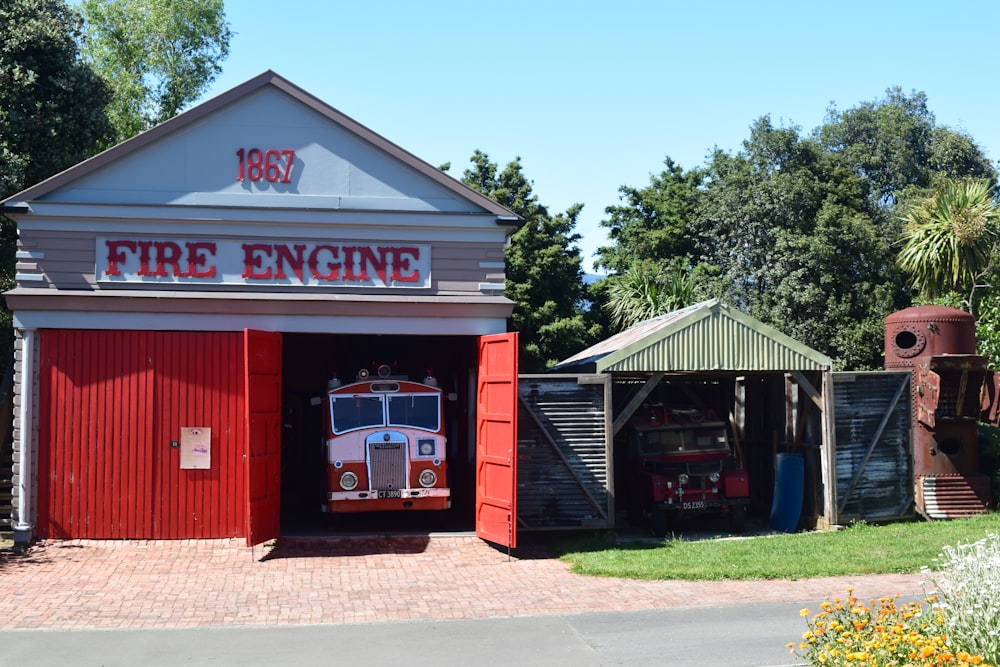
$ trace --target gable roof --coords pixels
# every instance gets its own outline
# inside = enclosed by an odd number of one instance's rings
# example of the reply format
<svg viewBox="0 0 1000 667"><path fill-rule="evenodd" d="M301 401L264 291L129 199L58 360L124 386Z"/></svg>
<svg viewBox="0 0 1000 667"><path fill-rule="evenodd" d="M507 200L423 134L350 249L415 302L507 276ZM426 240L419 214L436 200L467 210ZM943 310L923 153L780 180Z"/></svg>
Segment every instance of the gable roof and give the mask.
<svg viewBox="0 0 1000 667"><path fill-rule="evenodd" d="M764 371L823 370L832 367L831 359L761 322L714 299L643 321L562 361L550 370L564 372L621 372Z"/></svg>
<svg viewBox="0 0 1000 667"><path fill-rule="evenodd" d="M498 223L515 225L521 219L516 214L373 131L272 71L269 70L207 101L115 146L3 200L0 204L17 204L42 198L133 154L208 117L222 109L247 98L267 88L278 90L316 112L341 128L422 175L461 199L497 217Z"/></svg>

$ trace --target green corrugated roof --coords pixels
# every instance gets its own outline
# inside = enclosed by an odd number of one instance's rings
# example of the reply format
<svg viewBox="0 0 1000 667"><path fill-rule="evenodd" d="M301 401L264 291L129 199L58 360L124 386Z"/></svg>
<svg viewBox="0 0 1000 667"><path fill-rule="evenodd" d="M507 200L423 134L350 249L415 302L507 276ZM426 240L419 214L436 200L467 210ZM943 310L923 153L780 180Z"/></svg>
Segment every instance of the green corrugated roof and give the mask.
<svg viewBox="0 0 1000 667"><path fill-rule="evenodd" d="M716 300L710 300L639 323L557 364L552 370L590 372L782 371L828 369L833 365L831 359L783 334L778 330Z"/></svg>

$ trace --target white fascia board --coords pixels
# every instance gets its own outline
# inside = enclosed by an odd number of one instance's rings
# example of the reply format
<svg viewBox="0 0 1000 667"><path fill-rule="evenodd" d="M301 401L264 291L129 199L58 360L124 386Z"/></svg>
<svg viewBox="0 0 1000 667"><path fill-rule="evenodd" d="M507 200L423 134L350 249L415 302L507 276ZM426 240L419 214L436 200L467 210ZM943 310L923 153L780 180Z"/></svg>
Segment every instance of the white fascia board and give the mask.
<svg viewBox="0 0 1000 667"><path fill-rule="evenodd" d="M246 328L287 333L438 335L488 335L506 332L506 318L465 318L429 317L425 318L317 316L201 314L92 312L39 311L22 311L14 313L15 328L36 329L54 328L98 330L173 330L196 331L242 331Z"/></svg>

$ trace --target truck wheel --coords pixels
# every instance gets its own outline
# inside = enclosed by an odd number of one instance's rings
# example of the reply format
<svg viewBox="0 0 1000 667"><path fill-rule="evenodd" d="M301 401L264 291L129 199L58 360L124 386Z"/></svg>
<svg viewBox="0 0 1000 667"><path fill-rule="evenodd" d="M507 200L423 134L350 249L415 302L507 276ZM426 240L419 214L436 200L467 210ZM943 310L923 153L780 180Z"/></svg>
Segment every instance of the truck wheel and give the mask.
<svg viewBox="0 0 1000 667"><path fill-rule="evenodd" d="M742 505L731 507L730 514L730 527L732 532L742 533L746 531L746 507Z"/></svg>
<svg viewBox="0 0 1000 667"><path fill-rule="evenodd" d="M667 511L660 508L654 508L652 516L652 531L655 537L662 538L666 536L668 528Z"/></svg>

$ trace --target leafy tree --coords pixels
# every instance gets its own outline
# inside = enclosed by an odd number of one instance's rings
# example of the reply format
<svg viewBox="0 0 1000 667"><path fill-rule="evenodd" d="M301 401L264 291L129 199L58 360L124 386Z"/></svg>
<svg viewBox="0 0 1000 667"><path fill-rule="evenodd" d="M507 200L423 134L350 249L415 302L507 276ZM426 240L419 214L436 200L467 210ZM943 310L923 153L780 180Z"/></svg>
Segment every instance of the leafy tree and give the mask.
<svg viewBox="0 0 1000 667"><path fill-rule="evenodd" d="M685 174L668 161L668 168L644 190L622 187L624 204L607 209L614 247L601 249L602 264L620 273L612 279L625 282L628 266L644 260L661 266L685 257L687 266L715 267L716 278L703 271L696 287L697 294L717 296L833 358L837 367L855 369L882 367L883 318L913 302L896 258L902 223L897 211L929 195L949 179L974 176L994 184L997 173L969 136L937 125L922 93L903 94L898 88L887 91L886 97L842 112L831 107L824 125L805 136L798 127L776 127L767 116L755 121L739 152L715 151L703 168Z"/></svg>
<svg viewBox="0 0 1000 667"><path fill-rule="evenodd" d="M981 297L977 300L975 318L976 316L976 337L978 353L989 358L989 367L993 369L1000 368L1000 295L996 289L990 289Z"/></svg>
<svg viewBox="0 0 1000 667"><path fill-rule="evenodd" d="M225 18L223 0L82 0L81 7L86 19L87 37L83 45L86 56L112 89L114 97L108 111L117 133L116 141L122 141L174 116L202 93L221 71L220 62L227 57L231 33Z"/></svg>
<svg viewBox="0 0 1000 667"><path fill-rule="evenodd" d="M100 77L80 58L77 43L81 33L81 18L74 9L61 0L4 0L0 5L0 200L38 182L92 155L113 133L104 110L110 96ZM4 217L0 231L0 291L13 287L16 241L16 229L13 222ZM12 340L11 314L4 308L0 316L0 335L6 350Z"/></svg>
<svg viewBox="0 0 1000 667"><path fill-rule="evenodd" d="M667 156L664 170L658 175L651 176L649 185L641 189L622 185L619 190L623 204L605 208L609 218L601 221L614 245L600 248L598 265L616 272L622 272L636 261L646 258L667 258L677 256L694 256L694 244L688 228L696 206L703 175L701 170L685 171Z"/></svg>
<svg viewBox="0 0 1000 667"><path fill-rule="evenodd" d="M581 252L577 244L580 236L574 231L582 205L576 204L567 211L553 216L539 203L532 186L523 173L519 157L500 171L487 155L477 150L471 158L472 166L463 173L463 182L519 215L525 220L515 233L505 254L506 270L506 295L514 301L511 328L520 333L521 369L525 372L537 372L587 346L599 336L599 326L588 316L587 295L584 285Z"/></svg>
<svg viewBox="0 0 1000 667"><path fill-rule="evenodd" d="M106 88L95 72L80 59L77 43L81 33L81 19L74 9L61 0L5 0L0 6L0 180L0 198L36 183L92 155L110 133L110 127L103 109L109 98Z"/></svg>
<svg viewBox="0 0 1000 667"><path fill-rule="evenodd" d="M907 305L906 294L898 273L892 265L892 249L877 233L869 216L843 203L828 202L817 212L814 226L805 231L778 230L768 274L774 287L754 309L755 316L812 348L829 354L838 368L880 368L885 315Z"/></svg>
<svg viewBox="0 0 1000 667"><path fill-rule="evenodd" d="M751 126L751 133L738 154L716 152L706 168L707 184L694 227L699 231L704 261L719 267L728 300L755 317L833 358L838 367L859 368L880 366L883 317L905 301L905 293L895 273L890 249L867 210L865 180L838 155L827 151L817 139L801 137L796 127L775 127L766 116Z"/></svg>
<svg viewBox="0 0 1000 667"><path fill-rule="evenodd" d="M779 230L808 233L821 206L829 193L823 181L824 164L819 148L814 142L800 139L797 128L777 128L765 116L752 125L750 138L744 141L742 151L734 155L717 150L706 168L707 185L691 228L697 236L698 252L705 261L719 267L732 303L756 316L761 316L756 310L783 274L775 269L775 252Z"/></svg>
<svg viewBox="0 0 1000 667"><path fill-rule="evenodd" d="M886 100L866 102L841 113L833 105L828 110L825 124L817 130L816 136L826 149L842 156L844 162L864 181L870 202L875 207L895 203L897 195L910 185L927 186L932 131L934 124L934 117L927 107L927 99L924 93L905 94L897 87L888 89Z"/></svg>
<svg viewBox="0 0 1000 667"><path fill-rule="evenodd" d="M893 214L894 205L908 196L923 196L943 179L962 177L984 178L994 183L997 177L996 170L971 138L964 134L936 124L934 114L928 109L926 95L921 92L903 93L898 86L887 90L885 99L864 103L840 113L833 106L828 110L825 124L813 133L826 150L840 157L844 165L860 178L865 190L869 213L887 237L895 237L899 230L899 217Z"/></svg>
<svg viewBox="0 0 1000 667"><path fill-rule="evenodd" d="M993 165L982 152L970 136L944 127L934 127L931 134L931 150L929 162L932 183L936 183L942 178L957 178L961 177L980 178L995 182L997 178L997 173Z"/></svg>

